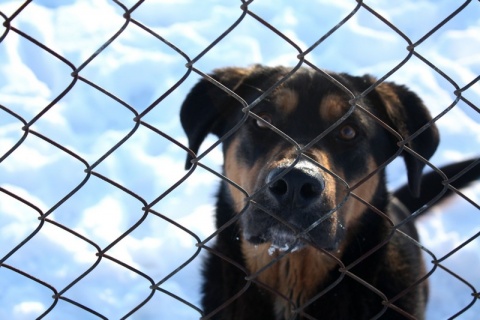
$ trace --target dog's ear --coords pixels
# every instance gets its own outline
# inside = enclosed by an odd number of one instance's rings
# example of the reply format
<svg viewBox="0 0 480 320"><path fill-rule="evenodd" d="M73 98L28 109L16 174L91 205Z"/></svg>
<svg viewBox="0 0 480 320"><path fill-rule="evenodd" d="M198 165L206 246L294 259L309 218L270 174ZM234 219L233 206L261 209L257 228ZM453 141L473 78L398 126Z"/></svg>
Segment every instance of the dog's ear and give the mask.
<svg viewBox="0 0 480 320"><path fill-rule="evenodd" d="M425 106L422 101L414 92L410 91L407 87L390 82L385 82L377 86L375 90L380 96L385 106L387 115L394 128L403 138L407 138L428 123L432 118L428 110ZM431 125L406 145L424 158L429 159L434 153L439 143L439 134L437 128L433 122ZM414 196L419 196L422 173L425 163L420 160L415 156L404 150L403 155L407 170L409 187Z"/></svg>
<svg viewBox="0 0 480 320"><path fill-rule="evenodd" d="M230 95L224 90L206 79L201 79L190 91L182 105L180 114L180 118L182 126L187 135L189 142L189 147L193 152L197 153L201 144L208 134L212 133L220 137L227 132L231 126L234 112L241 113L241 103ZM254 69L238 68L222 68L214 71L210 76L215 80L219 82L229 89L235 92L252 71ZM191 166L192 155L188 155L186 161L185 168L189 169Z"/></svg>

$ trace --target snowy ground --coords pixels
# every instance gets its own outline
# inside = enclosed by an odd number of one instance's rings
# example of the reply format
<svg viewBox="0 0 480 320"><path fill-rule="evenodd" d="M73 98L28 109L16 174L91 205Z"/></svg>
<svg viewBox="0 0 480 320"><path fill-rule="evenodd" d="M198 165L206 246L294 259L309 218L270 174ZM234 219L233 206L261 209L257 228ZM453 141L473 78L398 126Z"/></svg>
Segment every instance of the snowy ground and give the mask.
<svg viewBox="0 0 480 320"><path fill-rule="evenodd" d="M130 23L118 38L80 72L81 76L111 92L139 112L143 111L185 74L185 59L158 39ZM449 76L451 83L414 56L388 80L407 84L423 98L435 116L455 100L453 82L463 87L480 75L480 3L474 0L457 16L415 49ZM13 20L12 25L52 49L78 67L109 39L124 23L122 7L110 0L34 0ZM77 81L71 91L30 128L80 155L91 165L134 128L133 112L81 81ZM14 111L28 122L73 82L71 67L10 31L0 44L0 105ZM0 163L0 187L27 200L43 212L47 212L85 179L85 164L30 133L20 147ZM357 74L370 73L380 78L407 56L406 41L363 8L348 23L306 57L321 68ZM96 167L96 171L136 193L147 202L153 201L183 176L184 150L141 125L130 139ZM133 12L133 18L149 27L193 58L241 16L240 1L148 0ZM49 218L85 236L104 248L142 217L143 202L92 175L81 190L56 209ZM5 262L61 290L91 266L97 259L94 246L47 222L38 233ZM107 253L147 274L157 283L196 252L195 238L157 217L149 215L139 227ZM249 8L285 34L304 50L354 9L357 3L352 0L326 1L255 0ZM121 318L150 294L148 280L107 259L103 259L98 267L64 294L111 319ZM248 15L239 26L194 65L204 72L227 65L246 66L253 63L294 65L297 61L295 49ZM155 205L154 209L191 230L203 239L212 233L212 202L218 180L211 174L200 168L184 183ZM480 231L479 210L458 196L419 221L422 243L439 259ZM366 2L415 42L462 4L458 1L436 0L405 0L394 2L373 0ZM438 121L443 141L431 162L437 166L478 154L480 149L480 114L461 102ZM35 319L52 304L52 290L6 268L0 268L0 319ZM38 211L0 191L0 258L8 253L39 226ZM432 276L428 320L448 319L472 301L472 288L439 268ZM186 144L177 115L183 98L199 77L193 74L145 117L144 121ZM131 319L197 319L199 313L159 291ZM480 239L476 239L442 263L480 290ZM198 258L161 286L167 290L198 306L199 264ZM23 123L0 108L0 158L21 139ZM98 319L92 314L61 300L46 319ZM391 187L405 183L404 167L397 160L389 169ZM24 1L0 1L0 14L10 17ZM480 84L476 83L463 94L478 107L480 103ZM218 147L204 161L218 170L222 162ZM458 319L478 319L480 306L478 302ZM480 203L479 183L464 191L476 204ZM121 1L129 9L135 1ZM0 40L6 29L0 26Z"/></svg>

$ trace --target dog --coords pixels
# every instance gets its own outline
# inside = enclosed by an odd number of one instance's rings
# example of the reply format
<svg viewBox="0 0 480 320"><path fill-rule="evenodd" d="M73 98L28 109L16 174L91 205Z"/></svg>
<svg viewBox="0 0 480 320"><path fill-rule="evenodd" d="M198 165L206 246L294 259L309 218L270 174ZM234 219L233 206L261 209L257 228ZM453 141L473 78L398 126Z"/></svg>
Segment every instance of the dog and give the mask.
<svg viewBox="0 0 480 320"><path fill-rule="evenodd" d="M183 103L180 116L182 125L187 135L191 152L187 157L186 170L199 161L195 156L208 133L221 138L224 157L223 176L216 207L216 227L220 230L212 247L203 245L209 252L204 265L202 307L206 319L278 320L283 319L423 319L428 295L427 273L412 216L421 214L427 202L437 200L452 192L442 184L443 177L434 171L426 175L422 184L422 171L439 144L439 134L430 114L420 98L406 87L387 81L372 87L376 80L371 76L354 76L305 68L269 67L257 65L247 68L229 67L215 70L208 79L202 79L193 87ZM398 156L404 157L408 179L408 187L400 188L397 194L387 192L385 166ZM456 187L463 187L480 175L480 166L476 166L454 183ZM442 168L449 177L474 164L474 159Z"/></svg>

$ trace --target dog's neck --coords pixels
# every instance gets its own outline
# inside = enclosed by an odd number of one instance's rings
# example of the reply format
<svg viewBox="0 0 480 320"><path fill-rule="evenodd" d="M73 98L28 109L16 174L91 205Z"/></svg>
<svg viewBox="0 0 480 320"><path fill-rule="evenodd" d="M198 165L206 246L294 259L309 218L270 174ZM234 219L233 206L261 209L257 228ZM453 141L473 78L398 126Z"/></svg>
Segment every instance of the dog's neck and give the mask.
<svg viewBox="0 0 480 320"><path fill-rule="evenodd" d="M255 281L265 288L272 295L275 312L277 319L292 319L293 311L306 305L308 302L317 291L322 282L326 280L328 273L338 265L333 257L314 248L309 246L305 247L298 251L292 252L282 256L282 253L269 251L270 244L254 245L242 240L242 250L246 259L246 264L251 275L256 275Z"/></svg>

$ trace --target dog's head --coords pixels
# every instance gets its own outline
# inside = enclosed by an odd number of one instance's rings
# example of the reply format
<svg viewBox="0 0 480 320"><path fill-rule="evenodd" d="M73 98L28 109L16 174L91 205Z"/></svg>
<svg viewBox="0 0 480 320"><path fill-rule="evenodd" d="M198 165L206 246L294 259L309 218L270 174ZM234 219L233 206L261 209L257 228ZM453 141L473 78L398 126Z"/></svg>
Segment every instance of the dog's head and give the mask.
<svg viewBox="0 0 480 320"><path fill-rule="evenodd" d="M268 243L273 249L294 250L310 244L329 250L335 249L343 238L346 229L355 227L355 222L366 209L364 201L376 206L378 201L386 201L383 168L395 155L401 154L405 160L411 191L417 193L424 164L414 153L427 159L433 154L438 144L438 132L433 124L412 139L408 139L432 119L419 97L405 87L388 82L382 83L364 97L356 99L375 82L370 76L356 77L344 74L329 73L330 77L349 89L345 90L318 72L310 69L299 69L262 99L257 99L291 71L287 68L255 66L250 68L226 68L217 70L210 76L214 81L202 80L192 89L182 106L181 120L188 137L190 149L196 153L209 132L223 138L224 174L235 184L227 183L235 214L241 214L241 228L244 240L253 244ZM188 157L186 167L190 168L192 158ZM215 81L222 84L224 88L214 85Z"/></svg>

